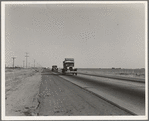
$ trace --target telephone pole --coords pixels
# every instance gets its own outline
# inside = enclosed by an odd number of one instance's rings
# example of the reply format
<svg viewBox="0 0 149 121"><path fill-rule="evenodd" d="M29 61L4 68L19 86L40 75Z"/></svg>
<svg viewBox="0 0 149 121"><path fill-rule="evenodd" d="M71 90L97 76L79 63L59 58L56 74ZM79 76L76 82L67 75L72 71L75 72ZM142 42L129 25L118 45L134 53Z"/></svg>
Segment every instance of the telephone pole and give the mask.
<svg viewBox="0 0 149 121"><path fill-rule="evenodd" d="M14 67L14 61L16 58L17 57L12 57L13 59L13 69Z"/></svg>
<svg viewBox="0 0 149 121"><path fill-rule="evenodd" d="M29 57L27 54L29 53L26 52L26 57L25 55L26 59L26 69L27 67L27 57Z"/></svg>
<svg viewBox="0 0 149 121"><path fill-rule="evenodd" d="M23 69L24 67L24 59L23 61Z"/></svg>
<svg viewBox="0 0 149 121"><path fill-rule="evenodd" d="M35 67L35 59L34 61L34 69Z"/></svg>

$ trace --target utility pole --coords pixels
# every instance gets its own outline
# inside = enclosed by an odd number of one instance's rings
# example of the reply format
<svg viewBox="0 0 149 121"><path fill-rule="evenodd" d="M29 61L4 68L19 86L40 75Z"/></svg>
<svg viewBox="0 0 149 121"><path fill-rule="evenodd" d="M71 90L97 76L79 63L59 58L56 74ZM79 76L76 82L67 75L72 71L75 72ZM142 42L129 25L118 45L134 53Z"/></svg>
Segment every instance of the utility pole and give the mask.
<svg viewBox="0 0 149 121"><path fill-rule="evenodd" d="M23 69L24 67L24 59L23 61Z"/></svg>
<svg viewBox="0 0 149 121"><path fill-rule="evenodd" d="M29 57L27 54L29 53L26 52L26 57L25 55L26 59L26 69L27 67L27 57Z"/></svg>
<svg viewBox="0 0 149 121"><path fill-rule="evenodd" d="M17 57L12 57L13 59L13 69L14 67L14 59Z"/></svg>
<svg viewBox="0 0 149 121"><path fill-rule="evenodd" d="M34 69L35 67L35 59L34 61Z"/></svg>

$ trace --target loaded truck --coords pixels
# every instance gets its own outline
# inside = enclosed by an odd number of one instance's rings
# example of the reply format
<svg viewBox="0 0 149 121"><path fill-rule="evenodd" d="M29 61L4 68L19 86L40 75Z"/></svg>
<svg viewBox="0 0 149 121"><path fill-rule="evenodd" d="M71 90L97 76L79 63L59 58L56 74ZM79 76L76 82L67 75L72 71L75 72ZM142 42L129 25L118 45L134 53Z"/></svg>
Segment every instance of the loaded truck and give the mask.
<svg viewBox="0 0 149 121"><path fill-rule="evenodd" d="M53 65L52 67L52 71L58 71L57 65Z"/></svg>
<svg viewBox="0 0 149 121"><path fill-rule="evenodd" d="M73 76L74 75L77 75L77 69L72 68L74 67L74 59L72 58L65 58L65 60L63 62L63 66L62 73L65 74L66 74L67 71L72 71Z"/></svg>

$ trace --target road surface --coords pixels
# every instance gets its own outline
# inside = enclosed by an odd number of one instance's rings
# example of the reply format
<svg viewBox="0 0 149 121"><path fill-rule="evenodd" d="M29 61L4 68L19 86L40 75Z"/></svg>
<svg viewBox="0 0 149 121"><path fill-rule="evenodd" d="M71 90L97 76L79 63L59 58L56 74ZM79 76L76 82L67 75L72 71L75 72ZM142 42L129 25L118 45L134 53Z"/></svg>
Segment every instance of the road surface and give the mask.
<svg viewBox="0 0 149 121"><path fill-rule="evenodd" d="M60 75L60 77L69 81L83 88L96 94L102 98L111 102L120 107L130 111L131 112L137 115L145 115L145 83L141 83L136 81L129 81L114 79L103 78L101 77L90 76L78 74L77 76Z"/></svg>
<svg viewBox="0 0 149 121"><path fill-rule="evenodd" d="M109 102L93 93L77 85L67 80L75 80L79 81L81 80L85 81L85 79L88 83L89 80L76 76L57 74L47 70L42 71L42 80L39 91L39 96L38 100L39 104L36 111L37 115L42 116L57 116L55 115L62 116L86 116L93 115L91 116L112 115L116 115L114 116L121 115L133 115L130 112Z"/></svg>

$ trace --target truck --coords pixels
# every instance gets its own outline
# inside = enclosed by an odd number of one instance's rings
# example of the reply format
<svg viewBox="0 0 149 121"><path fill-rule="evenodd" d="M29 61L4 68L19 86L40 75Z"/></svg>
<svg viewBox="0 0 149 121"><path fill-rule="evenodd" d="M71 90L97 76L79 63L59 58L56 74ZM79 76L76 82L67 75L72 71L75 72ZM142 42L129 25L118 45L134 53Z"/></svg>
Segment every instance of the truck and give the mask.
<svg viewBox="0 0 149 121"><path fill-rule="evenodd" d="M73 75L77 75L77 69L72 67L74 67L74 59L72 58L65 58L64 62L63 60L63 64L62 73L65 74L66 74L67 71L74 71L72 73Z"/></svg>
<svg viewBox="0 0 149 121"><path fill-rule="evenodd" d="M52 71L58 71L57 65L53 65L52 67Z"/></svg>

